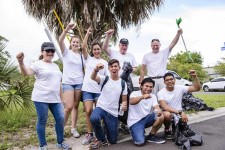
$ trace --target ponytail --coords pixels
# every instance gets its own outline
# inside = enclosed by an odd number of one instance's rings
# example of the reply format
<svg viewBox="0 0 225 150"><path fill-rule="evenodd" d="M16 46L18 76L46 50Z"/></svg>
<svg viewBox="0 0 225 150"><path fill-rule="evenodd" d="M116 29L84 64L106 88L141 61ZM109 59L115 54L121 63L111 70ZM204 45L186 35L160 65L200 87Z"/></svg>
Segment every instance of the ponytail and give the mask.
<svg viewBox="0 0 225 150"><path fill-rule="evenodd" d="M42 53L39 57L39 60L42 60L43 59L43 55Z"/></svg>

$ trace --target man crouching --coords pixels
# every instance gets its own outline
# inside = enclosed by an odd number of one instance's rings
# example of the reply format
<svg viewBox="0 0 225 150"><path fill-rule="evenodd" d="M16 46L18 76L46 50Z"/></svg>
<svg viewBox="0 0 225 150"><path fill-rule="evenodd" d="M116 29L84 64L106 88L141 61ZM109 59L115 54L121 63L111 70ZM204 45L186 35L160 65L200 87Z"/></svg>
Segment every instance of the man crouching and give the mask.
<svg viewBox="0 0 225 150"><path fill-rule="evenodd" d="M164 120L164 118L161 112L161 110L158 104L157 99L155 95L151 93L154 87L155 83L151 78L144 78L146 79L142 80L140 88L142 90L132 92L130 96L130 101L128 115L128 119L127 123L131 133L132 139L133 137L134 144L139 145L143 145L145 142L145 135L144 133L146 128L153 126L146 140L149 142L160 143L160 144L165 143L165 140L157 138L155 135L161 126Z"/></svg>

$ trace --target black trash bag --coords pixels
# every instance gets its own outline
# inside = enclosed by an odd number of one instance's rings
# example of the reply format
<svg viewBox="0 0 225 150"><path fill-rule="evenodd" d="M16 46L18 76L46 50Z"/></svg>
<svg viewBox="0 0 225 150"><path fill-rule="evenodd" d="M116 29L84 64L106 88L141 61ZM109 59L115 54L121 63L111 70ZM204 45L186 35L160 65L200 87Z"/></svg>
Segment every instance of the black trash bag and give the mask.
<svg viewBox="0 0 225 150"><path fill-rule="evenodd" d="M211 107L209 107L204 103L204 101L198 98L196 98L191 94L193 93L186 93L183 95L182 104L182 108L184 111L193 110L197 111L201 111L205 110L212 111L215 109Z"/></svg>
<svg viewBox="0 0 225 150"><path fill-rule="evenodd" d="M191 146L201 146L203 144L202 135L198 134L193 130L191 128L187 123L182 122L181 118L179 116L177 117L173 117L176 119L173 119L172 124L172 129L173 139L176 145L181 149L185 149L190 150L191 148Z"/></svg>
<svg viewBox="0 0 225 150"><path fill-rule="evenodd" d="M128 62L124 62L123 67L122 66L123 71L121 75L120 76L121 80L122 79L126 82L128 91L127 98L127 111L125 111L123 116L120 116L119 114L118 118L122 123L127 124L128 112L129 102L129 98L132 91L133 93L133 85L132 80L130 74L131 74L133 69L132 68L131 64ZM122 99L120 96L120 104L122 103Z"/></svg>

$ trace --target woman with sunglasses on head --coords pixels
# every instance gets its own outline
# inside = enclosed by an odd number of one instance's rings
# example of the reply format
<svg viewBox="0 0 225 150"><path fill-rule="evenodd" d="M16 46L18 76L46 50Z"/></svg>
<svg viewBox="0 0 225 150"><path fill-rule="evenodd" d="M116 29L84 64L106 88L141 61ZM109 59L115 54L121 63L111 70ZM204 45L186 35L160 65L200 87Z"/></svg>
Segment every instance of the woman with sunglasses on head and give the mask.
<svg viewBox="0 0 225 150"><path fill-rule="evenodd" d="M86 114L86 120L88 133L86 134L85 138L82 142L83 145L86 145L93 141L95 139L93 135L93 131L90 120L90 117L93 110L93 106L96 102L99 96L100 96L100 92L101 86L91 79L91 75L97 64L101 63L102 64L105 66L103 69L98 71L98 75L102 75L106 76L108 71L107 67L108 65L107 61L101 58L101 46L100 44L96 42L91 45L91 50L90 55L88 54L86 62L86 66L85 75L82 88L82 96L85 110ZM88 38L90 34L88 33L92 30L89 28L85 36L82 46L82 47L86 53L87 51L87 44Z"/></svg>
<svg viewBox="0 0 225 150"><path fill-rule="evenodd" d="M60 92L60 86L62 75L61 71L60 71L58 66L54 63L52 61L55 52L55 48L53 44L49 42L44 42L41 47L41 55L39 61L35 61L29 68L26 68L23 61L24 60L24 56L23 52L18 53L16 57L19 63L20 68L21 72L24 76L30 76L34 75L36 80L35 79L34 87L32 93L32 98L31 98L34 102L38 118L37 120L36 129L38 135L39 145L39 150L47 150L47 144L45 134L46 126L48 115L48 110L50 110L55 120L55 129L57 137L57 142L56 147L60 149L64 149L66 150L70 148L68 144L64 143L64 119L63 104L61 103Z"/></svg>
<svg viewBox="0 0 225 150"><path fill-rule="evenodd" d="M84 75L83 67L84 65L84 60L86 60L87 56L87 52L81 53L80 48L81 41L79 37L75 36L71 37L69 49L67 48L66 47L64 41L68 31L74 28L75 24L71 23L70 23L62 33L59 38L59 45L62 53L63 59L63 74L62 83L63 99L65 104L64 113L65 111L65 116L64 127L66 124L69 116L72 110L71 118L72 122L71 130L71 134L76 138L80 137L80 135L77 130L76 127L77 120L78 116L78 112L79 104L81 97L81 91Z"/></svg>

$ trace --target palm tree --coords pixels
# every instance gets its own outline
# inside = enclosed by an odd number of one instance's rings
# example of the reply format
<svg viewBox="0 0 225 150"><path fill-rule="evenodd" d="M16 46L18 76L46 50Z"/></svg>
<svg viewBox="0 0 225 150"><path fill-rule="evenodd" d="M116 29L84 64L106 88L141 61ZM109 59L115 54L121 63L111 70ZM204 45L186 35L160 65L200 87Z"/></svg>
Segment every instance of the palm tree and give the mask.
<svg viewBox="0 0 225 150"><path fill-rule="evenodd" d="M84 35L86 29L90 26L94 29L92 38L90 38L89 45L91 42L99 41L106 30L110 28L114 28L114 43L117 39L118 35L118 26L120 26L124 29L128 28L131 26L140 26L145 20L149 19L153 12L157 9L163 4L163 0L48 0L40 0L36 1L32 0L22 0L24 6L27 13L35 18L39 21L44 20L47 22L48 27L58 35L62 32L62 30L53 12L54 9L65 26L72 20L77 23L77 27L74 31L75 34L81 36L81 40Z"/></svg>
<svg viewBox="0 0 225 150"><path fill-rule="evenodd" d="M0 37L0 110L4 110L6 108L14 108L19 106L21 107L32 108L31 98L31 94L33 83L33 81L29 78L24 78L19 74L18 67L14 65L14 63L10 61L11 56L10 55L7 51L3 51L6 46L6 44L8 41L7 39L1 36Z"/></svg>

